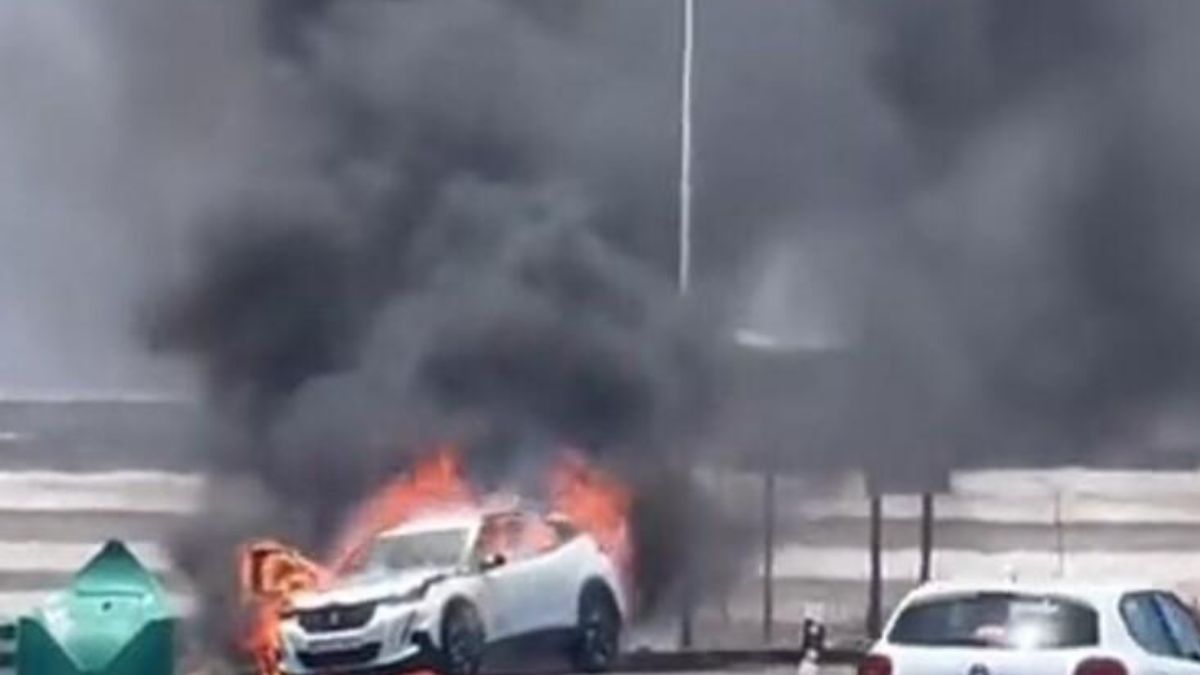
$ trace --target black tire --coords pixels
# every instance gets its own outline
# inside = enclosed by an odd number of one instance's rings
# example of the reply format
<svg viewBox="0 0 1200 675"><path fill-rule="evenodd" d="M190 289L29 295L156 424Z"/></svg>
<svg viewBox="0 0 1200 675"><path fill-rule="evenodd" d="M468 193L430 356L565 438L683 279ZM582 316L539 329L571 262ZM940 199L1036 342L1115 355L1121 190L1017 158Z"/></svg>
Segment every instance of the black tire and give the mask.
<svg viewBox="0 0 1200 675"><path fill-rule="evenodd" d="M618 606L612 593L604 583L593 582L585 586L579 600L577 624L570 654L571 664L576 670L587 673L602 673L612 669L619 655L622 620Z"/></svg>
<svg viewBox="0 0 1200 675"><path fill-rule="evenodd" d="M440 666L439 670L444 675L477 675L480 669L486 640L483 625L478 612L472 604L463 600L452 601L445 609L441 625L438 659Z"/></svg>

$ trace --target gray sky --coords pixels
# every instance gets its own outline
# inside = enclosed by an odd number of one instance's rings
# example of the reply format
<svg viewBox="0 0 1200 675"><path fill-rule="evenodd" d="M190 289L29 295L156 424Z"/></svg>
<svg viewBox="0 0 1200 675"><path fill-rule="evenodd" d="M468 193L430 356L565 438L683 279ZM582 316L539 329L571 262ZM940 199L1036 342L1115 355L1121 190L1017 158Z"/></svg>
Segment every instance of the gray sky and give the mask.
<svg viewBox="0 0 1200 675"><path fill-rule="evenodd" d="M6 91L0 104L0 389L179 387L188 380L180 367L151 361L138 343L133 326L145 295L185 263L186 231L201 207L236 184L262 135L253 116L253 98L242 95L258 72L251 54L252 11L235 14L229 2L205 10L198 3L58 0L50 2L4 3L0 10L0 78Z"/></svg>

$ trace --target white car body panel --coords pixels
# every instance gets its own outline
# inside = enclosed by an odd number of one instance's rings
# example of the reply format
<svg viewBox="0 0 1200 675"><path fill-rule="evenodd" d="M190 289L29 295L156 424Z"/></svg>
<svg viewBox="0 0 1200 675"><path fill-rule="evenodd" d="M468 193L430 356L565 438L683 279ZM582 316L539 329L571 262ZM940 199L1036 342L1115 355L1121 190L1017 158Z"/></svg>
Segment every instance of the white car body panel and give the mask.
<svg viewBox="0 0 1200 675"><path fill-rule="evenodd" d="M1038 583L961 582L928 584L911 592L894 611L885 628L882 638L870 652L891 659L893 675L1071 675L1081 663L1091 658L1107 658L1119 660L1131 675L1200 675L1200 661L1152 655L1132 637L1120 610L1122 599L1132 594L1169 592L1149 584L1085 584L1060 581ZM890 639L899 617L914 604L973 593L990 593L994 592L1047 596L1086 605L1097 612L1099 635L1098 645L1078 648L1036 649L1011 649L968 647L932 647L895 644Z"/></svg>
<svg viewBox="0 0 1200 675"><path fill-rule="evenodd" d="M294 599L295 614L284 619L281 629L284 647L283 668L288 674L305 675L381 667L405 661L420 653L423 647L414 640L424 634L435 649L439 647L443 611L452 600L465 599L478 609L489 644L543 631L575 628L578 618L578 601L585 584L598 579L608 586L623 616L626 610L618 575L611 560L588 535L580 533L550 551L485 570L466 564L442 567L392 571L369 578L350 579L330 589L301 595ZM486 514L475 513L424 519L383 534L376 540L437 531L460 530L466 532L467 550L473 550ZM367 623L337 630L307 630L299 618L306 612L323 612L332 607L348 607L366 603L375 607ZM300 655L339 653L379 644L378 654L353 666L308 666ZM413 596L424 586L424 594Z"/></svg>
<svg viewBox="0 0 1200 675"><path fill-rule="evenodd" d="M483 574L484 591L493 593L490 606L500 610L493 614L493 621L487 626L489 635L502 639L531 632L573 626L576 620L576 603L583 585L588 578L597 577L612 580L606 565L596 565L601 555L590 538L580 536L551 552L523 562L511 564Z"/></svg>

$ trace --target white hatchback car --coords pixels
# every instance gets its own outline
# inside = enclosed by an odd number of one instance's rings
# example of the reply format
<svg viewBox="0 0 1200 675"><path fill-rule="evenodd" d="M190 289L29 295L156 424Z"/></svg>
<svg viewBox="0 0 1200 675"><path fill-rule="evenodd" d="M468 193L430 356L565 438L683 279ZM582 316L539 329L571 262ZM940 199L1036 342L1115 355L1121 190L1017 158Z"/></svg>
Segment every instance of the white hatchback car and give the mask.
<svg viewBox="0 0 1200 675"><path fill-rule="evenodd" d="M608 669L616 659L625 607L618 571L609 555L593 539L563 520L520 509L443 515L417 520L379 535L334 588L298 595L282 623L284 672L296 675L339 673L390 673L424 667L453 675L471 675L479 670L486 649L522 638L535 637L544 645L551 636L566 638L551 642L563 647L575 668L592 673Z"/></svg>
<svg viewBox="0 0 1200 675"><path fill-rule="evenodd" d="M884 635L858 669L862 675L1200 675L1200 632L1194 613L1173 593L1145 584L1091 584L1053 581L1041 583L930 583L914 591L902 601L887 624Z"/></svg>

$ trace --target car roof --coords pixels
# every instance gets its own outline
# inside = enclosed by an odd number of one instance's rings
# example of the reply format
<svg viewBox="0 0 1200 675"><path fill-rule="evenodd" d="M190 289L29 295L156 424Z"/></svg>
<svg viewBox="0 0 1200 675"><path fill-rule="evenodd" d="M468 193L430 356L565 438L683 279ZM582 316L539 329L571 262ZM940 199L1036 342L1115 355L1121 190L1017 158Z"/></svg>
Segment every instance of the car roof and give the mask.
<svg viewBox="0 0 1200 675"><path fill-rule="evenodd" d="M1038 579L1034 580L961 580L929 582L913 590L906 599L909 603L943 596L973 593L1024 593L1038 595L1052 595L1097 601L1115 598L1130 593L1153 590L1168 590L1159 584L1135 580L1086 581L1070 579Z"/></svg>
<svg viewBox="0 0 1200 675"><path fill-rule="evenodd" d="M447 512L440 512L416 517L402 524L384 531L377 536L381 538L387 538L412 534L442 530L471 529L479 525L484 516L484 512L473 509L464 509Z"/></svg>
<svg viewBox="0 0 1200 675"><path fill-rule="evenodd" d="M525 508L518 508L515 504L507 502L493 502L480 507L469 506L458 508L439 510L416 516L402 524L384 531L378 535L379 539L440 530L471 529L479 527L486 518L515 514L538 514L533 510Z"/></svg>

